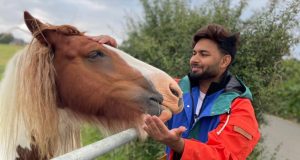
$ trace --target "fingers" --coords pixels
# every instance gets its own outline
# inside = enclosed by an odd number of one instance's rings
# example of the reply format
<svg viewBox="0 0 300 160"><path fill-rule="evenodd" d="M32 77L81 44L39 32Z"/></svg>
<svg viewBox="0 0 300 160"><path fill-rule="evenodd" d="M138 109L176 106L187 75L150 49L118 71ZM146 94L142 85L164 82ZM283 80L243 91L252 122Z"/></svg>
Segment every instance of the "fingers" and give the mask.
<svg viewBox="0 0 300 160"><path fill-rule="evenodd" d="M174 131L176 134L176 135L181 136L183 133L184 131L185 133L186 129L184 126L180 126L179 128L175 128Z"/></svg>
<svg viewBox="0 0 300 160"><path fill-rule="evenodd" d="M167 136L169 131L168 129L160 119L156 116L145 115L145 126L144 124L143 129L147 132L149 136L156 140L161 141L163 141L166 134Z"/></svg>
<svg viewBox="0 0 300 160"><path fill-rule="evenodd" d="M101 44L105 44L109 45L113 47L117 47L117 43L115 39L110 36L106 35L102 35L98 36L87 36L88 38Z"/></svg>
<svg viewBox="0 0 300 160"><path fill-rule="evenodd" d="M145 115L144 118L145 124L143 127L143 128L148 134L151 137L155 140L160 142L171 147L172 148L177 150L181 152L183 148L184 144L183 140L181 137L182 133L187 130L186 129L186 128L182 126L178 128L175 128L171 130L169 130L161 120L159 117L155 116Z"/></svg>
<svg viewBox="0 0 300 160"><path fill-rule="evenodd" d="M149 133L147 134L149 134L156 137L157 136L160 134L160 129L155 122L154 120L153 122L153 117L149 116L147 116L145 120L145 124L147 125L148 131Z"/></svg>
<svg viewBox="0 0 300 160"><path fill-rule="evenodd" d="M164 122L165 122L170 119L171 119L172 115L172 112L168 109L164 109L160 115L159 118L160 119Z"/></svg>
<svg viewBox="0 0 300 160"><path fill-rule="evenodd" d="M152 117L152 118L156 125L160 130L161 132L165 133L169 131L168 129L163 122L164 121L161 121L159 117L155 116Z"/></svg>

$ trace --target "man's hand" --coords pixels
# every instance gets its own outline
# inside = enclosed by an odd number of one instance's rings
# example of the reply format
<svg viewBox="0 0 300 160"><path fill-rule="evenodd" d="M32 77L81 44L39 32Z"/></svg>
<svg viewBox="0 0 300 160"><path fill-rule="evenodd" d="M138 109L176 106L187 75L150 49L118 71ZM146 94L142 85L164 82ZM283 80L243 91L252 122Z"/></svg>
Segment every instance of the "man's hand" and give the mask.
<svg viewBox="0 0 300 160"><path fill-rule="evenodd" d="M117 47L117 43L115 39L107 35L101 35L99 36L88 36L88 38L97 42L101 44L106 44L116 48Z"/></svg>
<svg viewBox="0 0 300 160"><path fill-rule="evenodd" d="M171 130L169 130L161 120L156 116L154 116L146 115L144 119L145 119L145 124L143 127L143 128L148 134L151 137L155 140L156 140L168 146L178 153L182 153L183 151L184 145L184 141L181 137L182 133L186 130L186 128L182 126L178 128L175 128Z"/></svg>

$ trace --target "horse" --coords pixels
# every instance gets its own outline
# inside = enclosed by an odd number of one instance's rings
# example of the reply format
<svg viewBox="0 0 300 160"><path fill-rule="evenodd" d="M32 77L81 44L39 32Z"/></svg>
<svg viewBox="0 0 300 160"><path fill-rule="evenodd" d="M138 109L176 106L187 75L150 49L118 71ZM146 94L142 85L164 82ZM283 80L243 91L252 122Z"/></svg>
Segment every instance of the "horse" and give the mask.
<svg viewBox="0 0 300 160"><path fill-rule="evenodd" d="M68 152L80 147L80 129L83 123L88 123L96 125L105 133L115 133L128 128L136 128L141 138L147 135L142 128L144 114L156 115L164 121L168 120L173 114L179 113L182 109L182 92L175 80L163 71L143 62L116 48L90 40L85 34L73 26L69 25L53 25L42 22L25 10L24 21L34 38L25 48L14 55L7 65L0 88L0 159L6 160L13 159L21 160L36 159L49 159Z"/></svg>

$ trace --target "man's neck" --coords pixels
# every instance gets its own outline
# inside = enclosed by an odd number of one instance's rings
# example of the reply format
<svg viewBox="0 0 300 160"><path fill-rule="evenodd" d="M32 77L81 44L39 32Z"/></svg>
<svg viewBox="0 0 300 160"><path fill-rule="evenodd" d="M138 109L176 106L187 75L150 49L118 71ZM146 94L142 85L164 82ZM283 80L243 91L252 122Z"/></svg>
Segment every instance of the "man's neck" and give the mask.
<svg viewBox="0 0 300 160"><path fill-rule="evenodd" d="M211 81L209 80L203 80L199 81L199 87L201 92L206 94L211 83Z"/></svg>
<svg viewBox="0 0 300 160"><path fill-rule="evenodd" d="M223 77L223 73L221 74L220 75L216 77L211 79L201 80L199 82L199 87L201 92L206 94L209 88L211 83L214 82L219 83Z"/></svg>

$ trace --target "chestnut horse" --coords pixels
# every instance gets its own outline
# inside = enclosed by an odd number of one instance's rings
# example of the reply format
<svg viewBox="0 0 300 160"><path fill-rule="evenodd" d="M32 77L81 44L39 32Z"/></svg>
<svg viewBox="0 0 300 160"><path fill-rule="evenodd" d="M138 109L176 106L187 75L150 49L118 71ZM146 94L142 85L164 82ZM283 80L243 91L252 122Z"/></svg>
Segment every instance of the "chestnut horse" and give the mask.
<svg viewBox="0 0 300 160"><path fill-rule="evenodd" d="M156 115L166 122L172 115L182 110L182 93L176 82L164 72L156 68L136 59L122 51L106 45L102 45L89 39L84 33L78 31L75 27L68 25L57 26L46 24L31 16L28 12L24 12L25 23L31 32L34 38L28 46L14 56L7 66L0 88L0 160L7 160L16 159L20 160L31 159L49 159L73 150L80 146L80 127L83 121L97 125L106 132L113 133L132 127L136 128L141 137L146 134L142 129L144 114Z"/></svg>

